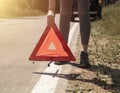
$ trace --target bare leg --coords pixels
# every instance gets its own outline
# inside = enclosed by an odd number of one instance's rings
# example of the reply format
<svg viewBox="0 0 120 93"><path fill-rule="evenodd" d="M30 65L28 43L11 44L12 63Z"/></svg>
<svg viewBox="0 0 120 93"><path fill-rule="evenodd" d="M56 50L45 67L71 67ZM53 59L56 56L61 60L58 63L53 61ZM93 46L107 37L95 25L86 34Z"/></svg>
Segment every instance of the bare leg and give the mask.
<svg viewBox="0 0 120 93"><path fill-rule="evenodd" d="M88 48L89 39L90 35L90 25L89 12L89 0L78 0L78 8L80 23L80 28L81 42L83 47L82 51L87 52Z"/></svg>
<svg viewBox="0 0 120 93"><path fill-rule="evenodd" d="M68 42L68 38L70 25L70 20L72 9L72 0L60 0L60 25L59 23L60 27L60 30L63 36L66 41L67 42Z"/></svg>

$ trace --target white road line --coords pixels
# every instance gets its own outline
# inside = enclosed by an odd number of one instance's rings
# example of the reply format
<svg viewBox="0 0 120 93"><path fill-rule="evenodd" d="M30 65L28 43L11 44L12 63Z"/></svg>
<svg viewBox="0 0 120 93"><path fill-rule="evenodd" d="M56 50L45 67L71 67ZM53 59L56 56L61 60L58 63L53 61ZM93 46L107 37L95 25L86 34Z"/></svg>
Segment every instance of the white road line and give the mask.
<svg viewBox="0 0 120 93"><path fill-rule="evenodd" d="M78 24L79 23L74 23L74 24L71 29L69 33L68 45L70 46L70 42L71 43L73 38L75 37L74 34L75 33L76 33L75 29L77 28Z"/></svg>
<svg viewBox="0 0 120 93"><path fill-rule="evenodd" d="M53 65L55 64L53 63L52 62L51 66L46 68L44 72L44 73L48 73L50 75L42 75L38 82L37 83L32 91L32 93L54 93L57 83L57 82L59 78L58 77L54 77L54 74L51 73L55 73L58 69L60 71L57 73L60 73L62 68L62 66Z"/></svg>
<svg viewBox="0 0 120 93"><path fill-rule="evenodd" d="M58 70L60 71L57 73L60 73L62 69L62 66L54 65L54 63L52 63L49 68L48 66L43 73L44 73L44 74L44 75L42 75L33 89L31 93L54 93L55 91L55 87L56 89L57 83L59 78L58 77L54 77L54 73ZM70 35L69 37L68 44L69 45L72 39L74 34L72 34L76 32L74 31L78 24L76 22L71 29L70 32L69 36ZM47 74L45 75L45 72ZM47 75L48 74L50 75Z"/></svg>

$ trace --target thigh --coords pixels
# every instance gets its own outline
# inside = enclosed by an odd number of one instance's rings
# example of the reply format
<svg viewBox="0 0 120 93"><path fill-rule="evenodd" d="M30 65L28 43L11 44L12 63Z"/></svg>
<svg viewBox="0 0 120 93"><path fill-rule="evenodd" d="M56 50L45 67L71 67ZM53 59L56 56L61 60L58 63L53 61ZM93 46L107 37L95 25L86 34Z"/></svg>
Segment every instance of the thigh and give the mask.
<svg viewBox="0 0 120 93"><path fill-rule="evenodd" d="M71 12L72 6L72 1L74 0L60 0L60 11L64 12L68 13L66 12Z"/></svg>
<svg viewBox="0 0 120 93"><path fill-rule="evenodd" d="M78 11L81 13L88 13L89 11L89 1L91 0L78 0Z"/></svg>

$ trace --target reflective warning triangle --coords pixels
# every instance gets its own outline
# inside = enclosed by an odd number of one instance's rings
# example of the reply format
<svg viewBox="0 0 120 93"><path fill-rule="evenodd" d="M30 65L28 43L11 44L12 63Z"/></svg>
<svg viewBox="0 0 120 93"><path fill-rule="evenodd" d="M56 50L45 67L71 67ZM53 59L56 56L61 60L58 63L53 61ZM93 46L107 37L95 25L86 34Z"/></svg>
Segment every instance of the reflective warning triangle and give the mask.
<svg viewBox="0 0 120 93"><path fill-rule="evenodd" d="M67 45L67 44L61 34L56 25L54 23L54 26L52 27L47 26L40 39L32 53L29 59L29 60L38 61L75 61L75 58Z"/></svg>

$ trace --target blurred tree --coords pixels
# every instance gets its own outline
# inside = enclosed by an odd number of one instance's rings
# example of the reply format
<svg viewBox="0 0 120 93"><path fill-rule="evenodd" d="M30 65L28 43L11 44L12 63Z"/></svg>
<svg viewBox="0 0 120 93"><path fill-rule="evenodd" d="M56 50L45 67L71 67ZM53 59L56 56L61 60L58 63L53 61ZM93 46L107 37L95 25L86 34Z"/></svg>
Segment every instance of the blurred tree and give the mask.
<svg viewBox="0 0 120 93"><path fill-rule="evenodd" d="M19 15L17 16L25 15L40 14L38 13L42 14L47 13L48 9L48 0L0 0L0 15L2 16L6 15L4 16L15 15ZM59 0L55 0L57 1L56 10L58 13L59 11Z"/></svg>

